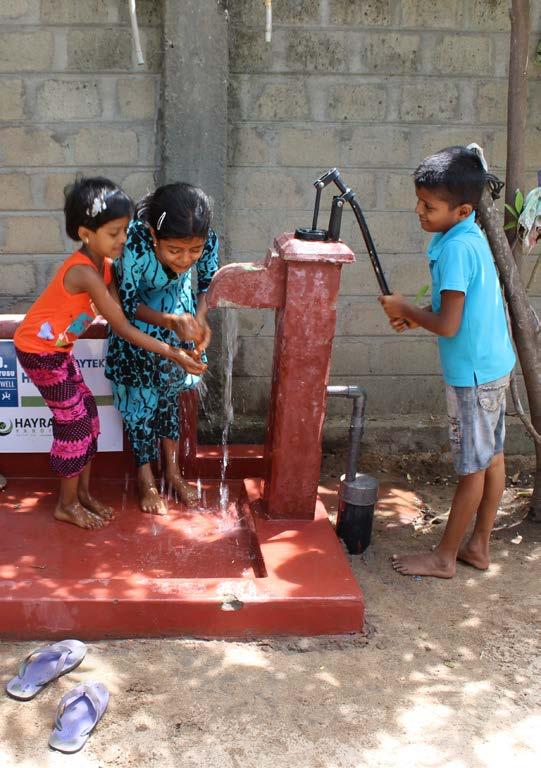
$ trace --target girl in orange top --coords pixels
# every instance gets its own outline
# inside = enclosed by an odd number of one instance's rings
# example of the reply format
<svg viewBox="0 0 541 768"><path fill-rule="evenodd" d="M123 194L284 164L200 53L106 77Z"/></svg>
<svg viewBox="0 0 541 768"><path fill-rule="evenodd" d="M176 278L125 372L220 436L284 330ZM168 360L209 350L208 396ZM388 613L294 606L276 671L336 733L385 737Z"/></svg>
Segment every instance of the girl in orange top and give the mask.
<svg viewBox="0 0 541 768"><path fill-rule="evenodd" d="M19 361L53 413L53 443L51 451L51 466L60 477L60 496L54 514L57 519L86 528L100 528L112 518L114 512L90 494L89 485L92 459L97 449L97 438L100 430L96 405L90 389L85 385L78 364L71 352L74 341L82 335L98 314L107 320L115 334L140 347L168 358L193 374L200 375L207 367L198 360L198 353L173 347L146 334L129 323L120 306L107 289L111 282L111 259L121 255L132 210L131 199L108 179L99 177L77 180L65 193L65 208L66 230L71 239L82 242L83 246L64 261L46 289L29 310L13 337ZM196 325L189 340L200 341Z"/></svg>

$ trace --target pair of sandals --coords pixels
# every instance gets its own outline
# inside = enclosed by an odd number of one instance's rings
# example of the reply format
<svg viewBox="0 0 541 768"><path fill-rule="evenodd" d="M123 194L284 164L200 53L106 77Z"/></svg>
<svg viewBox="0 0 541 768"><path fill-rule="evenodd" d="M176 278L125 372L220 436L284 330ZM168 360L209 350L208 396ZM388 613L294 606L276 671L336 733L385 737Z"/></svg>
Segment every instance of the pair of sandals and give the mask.
<svg viewBox="0 0 541 768"><path fill-rule="evenodd" d="M107 709L109 692L103 683L89 681L78 685L64 695L58 704L54 726L49 738L49 747L66 753L74 753L83 748L91 733ZM69 639L34 650L22 661L17 675L6 684L6 691L12 698L22 701L31 700L49 683L68 673L80 665L86 654L86 645L78 640Z"/></svg>

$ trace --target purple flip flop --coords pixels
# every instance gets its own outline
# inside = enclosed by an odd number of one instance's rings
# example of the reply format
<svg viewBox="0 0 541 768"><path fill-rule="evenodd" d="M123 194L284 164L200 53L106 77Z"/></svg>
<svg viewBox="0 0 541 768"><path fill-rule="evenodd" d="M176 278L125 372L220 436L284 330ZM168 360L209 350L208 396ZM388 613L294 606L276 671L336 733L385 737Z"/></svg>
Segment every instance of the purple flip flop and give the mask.
<svg viewBox="0 0 541 768"><path fill-rule="evenodd" d="M25 701L32 699L49 683L77 667L83 660L87 650L85 644L77 640L68 639L60 642L39 648L33 651L22 661L17 676L11 679L6 685L6 692L15 699Z"/></svg>
<svg viewBox="0 0 541 768"><path fill-rule="evenodd" d="M54 727L49 739L50 748L66 753L73 753L79 751L86 743L91 733L107 709L109 698L109 693L105 685L100 682L89 682L78 685L63 696L58 705Z"/></svg>

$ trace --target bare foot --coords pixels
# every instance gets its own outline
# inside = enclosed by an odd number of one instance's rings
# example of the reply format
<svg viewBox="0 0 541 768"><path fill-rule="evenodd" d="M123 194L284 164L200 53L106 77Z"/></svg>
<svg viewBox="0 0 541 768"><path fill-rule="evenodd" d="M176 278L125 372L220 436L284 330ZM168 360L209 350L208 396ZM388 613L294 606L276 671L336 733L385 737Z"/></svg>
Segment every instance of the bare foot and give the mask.
<svg viewBox="0 0 541 768"><path fill-rule="evenodd" d="M198 496L196 488L192 487L177 471L176 473L166 475L166 481L177 493L182 502L188 506L193 505L198 501Z"/></svg>
<svg viewBox="0 0 541 768"><path fill-rule="evenodd" d="M146 513L162 516L167 516L167 507L164 501L161 497L155 485L147 485L139 484L139 499L141 510Z"/></svg>
<svg viewBox="0 0 541 768"><path fill-rule="evenodd" d="M480 570L487 570L490 563L488 553L481 548L475 546L475 544L470 541L460 549L457 555L457 559Z"/></svg>
<svg viewBox="0 0 541 768"><path fill-rule="evenodd" d="M80 503L77 502L68 506L62 506L58 504L53 515L57 520L74 524L82 528L89 529L98 529L105 525L107 521L96 515L92 512L84 508Z"/></svg>
<svg viewBox="0 0 541 768"><path fill-rule="evenodd" d="M84 507L97 515L104 520L108 521L114 519L114 512L112 507L104 504L88 493L79 492L78 497L80 502Z"/></svg>
<svg viewBox="0 0 541 768"><path fill-rule="evenodd" d="M398 572L404 575L432 576L440 578L452 578L455 574L455 562L445 560L435 551L430 553L415 555L393 555L392 560L393 568Z"/></svg>

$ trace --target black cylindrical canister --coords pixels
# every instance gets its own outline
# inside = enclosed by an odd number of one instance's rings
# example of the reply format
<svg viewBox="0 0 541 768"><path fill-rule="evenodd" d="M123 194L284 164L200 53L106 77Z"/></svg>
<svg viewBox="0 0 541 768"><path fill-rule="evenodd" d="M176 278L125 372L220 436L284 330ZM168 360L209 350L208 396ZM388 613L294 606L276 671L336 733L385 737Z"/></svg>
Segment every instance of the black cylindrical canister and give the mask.
<svg viewBox="0 0 541 768"><path fill-rule="evenodd" d="M339 506L336 530L337 534L344 542L350 554L360 554L370 545L375 504L377 500L378 490L378 481L369 475L357 473L355 480L348 481L343 477L340 487L339 496Z"/></svg>
<svg viewBox="0 0 541 768"><path fill-rule="evenodd" d="M350 504L344 504L342 509L338 511L337 534L344 542L350 554L360 554L369 546L371 539L372 528L374 512L374 505L366 506L358 506Z"/></svg>

